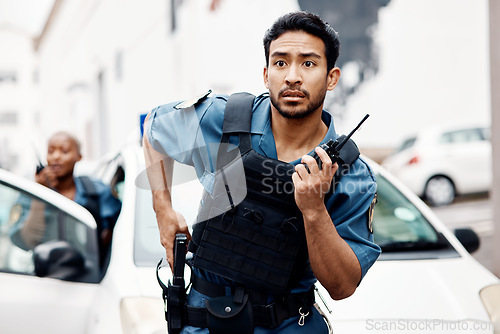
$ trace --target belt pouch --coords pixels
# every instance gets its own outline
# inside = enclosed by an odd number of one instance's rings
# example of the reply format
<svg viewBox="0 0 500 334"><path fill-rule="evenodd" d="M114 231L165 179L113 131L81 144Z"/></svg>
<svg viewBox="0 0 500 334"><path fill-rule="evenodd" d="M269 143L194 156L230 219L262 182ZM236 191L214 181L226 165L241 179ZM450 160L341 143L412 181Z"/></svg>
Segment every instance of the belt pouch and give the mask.
<svg viewBox="0 0 500 334"><path fill-rule="evenodd" d="M213 298L205 301L207 311L209 333L214 334L232 334L237 333L246 334L250 334L254 332L253 314L251 304L248 299L248 294L239 295L235 294L235 296L225 296Z"/></svg>

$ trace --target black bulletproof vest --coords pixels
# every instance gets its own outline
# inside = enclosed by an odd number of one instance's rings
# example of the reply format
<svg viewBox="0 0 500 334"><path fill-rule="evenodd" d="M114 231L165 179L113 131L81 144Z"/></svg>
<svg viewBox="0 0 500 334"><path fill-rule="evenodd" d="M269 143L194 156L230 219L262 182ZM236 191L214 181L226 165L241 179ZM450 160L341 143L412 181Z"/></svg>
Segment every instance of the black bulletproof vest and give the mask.
<svg viewBox="0 0 500 334"><path fill-rule="evenodd" d="M260 155L251 147L250 130L254 96L247 93L236 93L229 98L225 110L222 139L218 155L218 169L212 194L205 192L198 216L198 223L194 225L190 250L194 253L192 264L196 267L224 277L242 286L275 294L287 293L304 275L308 267L308 255L302 215L295 202L292 178L294 165ZM239 148L227 152L229 135L239 135ZM233 177L244 172L244 177L238 178Z"/></svg>

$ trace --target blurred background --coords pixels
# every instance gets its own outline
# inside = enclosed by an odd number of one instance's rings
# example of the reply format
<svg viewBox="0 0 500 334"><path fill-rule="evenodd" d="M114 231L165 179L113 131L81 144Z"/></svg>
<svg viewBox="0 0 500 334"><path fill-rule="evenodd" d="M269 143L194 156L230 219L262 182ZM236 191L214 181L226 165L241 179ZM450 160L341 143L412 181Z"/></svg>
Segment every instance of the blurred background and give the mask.
<svg viewBox="0 0 500 334"><path fill-rule="evenodd" d="M318 13L340 33L341 55L338 64L342 71L341 84L327 97L326 108L334 115L338 133L346 133L367 113L372 115L355 138L363 153L381 164L409 138L421 130L435 125L472 126L488 129L482 140L494 144L499 141L494 129L500 127L497 114L500 103L494 92L500 88L499 27L490 18L500 14L498 1L483 0L253 0L0 0L0 167L32 178L37 154L44 156L46 139L57 130L71 131L82 141L84 159L94 161L140 138L140 116L168 101L190 99L210 89L218 93L247 91L258 94L264 91L262 72L265 62L262 44L263 33L280 14L300 9ZM478 255L483 264L500 275L500 238L495 225L500 225L499 199L494 185L500 185L499 177L492 166L500 159L496 149L487 150L487 186L481 193L435 209L447 223L459 225L474 224L486 243ZM463 165L470 168L459 175L469 177L477 160L470 159L471 148L459 149ZM465 215L474 216L464 221Z"/></svg>

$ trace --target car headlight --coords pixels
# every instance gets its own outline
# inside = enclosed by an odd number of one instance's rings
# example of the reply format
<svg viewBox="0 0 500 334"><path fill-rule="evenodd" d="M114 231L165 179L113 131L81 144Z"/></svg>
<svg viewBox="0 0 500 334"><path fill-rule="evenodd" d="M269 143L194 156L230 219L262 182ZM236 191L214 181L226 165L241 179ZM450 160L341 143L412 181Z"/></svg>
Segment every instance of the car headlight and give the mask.
<svg viewBox="0 0 500 334"><path fill-rule="evenodd" d="M494 327L494 334L500 334L500 284L493 284L481 289L480 293L480 297L489 315L491 321Z"/></svg>
<svg viewBox="0 0 500 334"><path fill-rule="evenodd" d="M164 312L164 305L161 298L134 297L123 298L120 307L121 321L124 334L163 334L167 333L167 329Z"/></svg>

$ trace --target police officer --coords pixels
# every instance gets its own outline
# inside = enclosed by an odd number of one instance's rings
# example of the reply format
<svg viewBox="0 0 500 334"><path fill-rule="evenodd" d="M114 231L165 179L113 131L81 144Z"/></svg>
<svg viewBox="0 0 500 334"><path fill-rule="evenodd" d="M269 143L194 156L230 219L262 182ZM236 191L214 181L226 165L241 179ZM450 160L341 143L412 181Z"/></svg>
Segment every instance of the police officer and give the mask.
<svg viewBox="0 0 500 334"><path fill-rule="evenodd" d="M112 193L110 187L97 180L92 180L87 177L74 177L73 172L76 163L82 159L79 141L69 133L60 131L54 134L49 138L47 152L47 165L35 175L35 181L54 190L88 209L97 221L100 245L103 255L111 240L112 230L121 209L121 203ZM14 210L18 210L17 218L9 232L12 241L19 247L26 250L46 241L57 239L57 222L50 218L50 209L45 207L44 203L21 196Z"/></svg>
<svg viewBox="0 0 500 334"><path fill-rule="evenodd" d="M322 109L326 92L334 89L340 77L340 69L334 66L339 53L338 34L317 16L306 12L293 12L280 17L265 34L264 45L266 64L263 73L265 85L269 92L243 102L229 103L227 96L206 94L191 101L177 102L158 107L148 115L144 143L146 163L162 244L166 250L167 260L172 268L174 238L177 233L187 234L194 254L192 262L192 287L187 298L188 310L184 317L186 325L181 333L208 333L207 327L214 333L327 333L327 326L315 308L312 286L318 279L333 299L339 300L351 296L368 270L380 254L380 249L373 241L369 218L376 191L375 177L367 163L360 157L339 168L319 145L337 137L331 115ZM172 209L170 190L173 160L194 166L205 191L192 239L183 216ZM322 161L322 169L310 154L315 151ZM250 111L240 107L250 100ZM242 195L238 193L244 185L247 189ZM243 173L245 183L237 179ZM240 320L231 322L233 312L235 318Z"/></svg>

